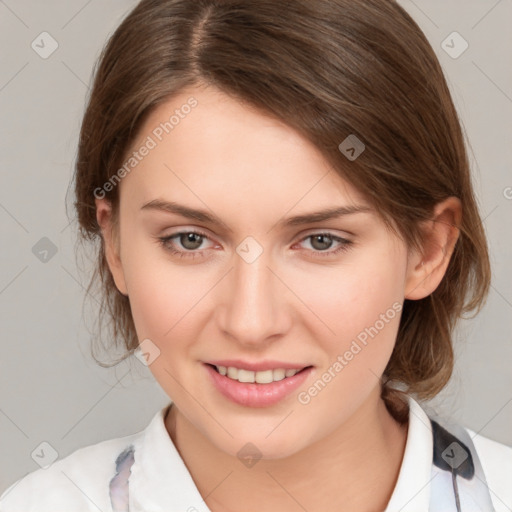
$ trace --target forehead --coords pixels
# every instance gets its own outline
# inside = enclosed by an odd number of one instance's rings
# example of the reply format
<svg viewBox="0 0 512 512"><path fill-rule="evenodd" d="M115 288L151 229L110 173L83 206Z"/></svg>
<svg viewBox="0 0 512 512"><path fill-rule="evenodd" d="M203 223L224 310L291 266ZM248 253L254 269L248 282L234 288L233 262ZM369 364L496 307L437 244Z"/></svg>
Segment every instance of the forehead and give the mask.
<svg viewBox="0 0 512 512"><path fill-rule="evenodd" d="M204 88L194 87L183 91L158 106L145 121L130 151L136 151L144 146L151 147L122 182L121 187L128 187L139 196L141 201L155 199L156 195L174 191L197 196L216 196L217 203L221 194L224 199L242 206L249 197L265 198L265 203L289 210L295 206L319 208L327 205L368 204L358 192L331 167L317 148L285 123L266 114L212 87Z"/></svg>

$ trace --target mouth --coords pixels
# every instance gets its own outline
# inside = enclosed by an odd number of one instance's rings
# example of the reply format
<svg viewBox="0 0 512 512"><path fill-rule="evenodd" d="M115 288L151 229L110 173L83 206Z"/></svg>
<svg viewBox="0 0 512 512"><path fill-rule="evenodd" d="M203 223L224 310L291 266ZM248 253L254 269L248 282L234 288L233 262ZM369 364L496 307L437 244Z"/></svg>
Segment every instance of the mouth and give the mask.
<svg viewBox="0 0 512 512"><path fill-rule="evenodd" d="M268 407L274 405L288 397L314 373L314 366L308 366L301 368L279 368L260 371L251 371L207 363L203 363L213 388L230 401L246 407ZM286 371L290 373L286 377ZM225 375L221 374L225 371Z"/></svg>
<svg viewBox="0 0 512 512"><path fill-rule="evenodd" d="M312 367L312 365L300 368L278 368L256 371L243 369L232 366L214 365L216 364L204 363L219 374L233 380L244 383L268 384L290 378Z"/></svg>

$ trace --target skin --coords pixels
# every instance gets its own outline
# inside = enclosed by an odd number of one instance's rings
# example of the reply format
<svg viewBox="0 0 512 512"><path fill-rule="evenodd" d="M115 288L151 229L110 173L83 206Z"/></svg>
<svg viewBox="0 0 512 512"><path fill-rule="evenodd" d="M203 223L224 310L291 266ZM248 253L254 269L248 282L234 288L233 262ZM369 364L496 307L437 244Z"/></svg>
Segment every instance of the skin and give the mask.
<svg viewBox="0 0 512 512"><path fill-rule="evenodd" d="M327 164L318 150L288 126L208 86L183 91L153 112L141 129L135 148L192 95L199 103L120 183L120 231L112 230L110 205L106 199L96 199L97 217L105 240L107 260L118 290L129 297L139 341L149 338L161 352L148 368L174 403L165 419L165 426L211 511L239 512L241 502L247 512L383 511L396 485L407 437L407 426L400 426L388 412L380 396L380 378L391 355L397 334L399 315L388 321L373 339L306 405L299 403L297 393L308 389L349 347L358 334L371 325L396 302L423 298L436 289L446 270L458 233L461 212L459 200L451 197L436 206L432 220L424 223L425 239L422 252L408 249L402 240L386 228L371 205ZM222 396L211 384L202 362L220 358L273 359L316 367L304 385L276 405L260 408L241 407ZM340 205L364 205L370 210L304 226L278 227L282 218ZM162 211L141 210L142 205L154 199L174 201L215 214L223 223L214 225ZM248 235L261 245L263 253L249 265L235 250ZM248 469L236 454L249 441L262 453L262 459ZM175 237L165 248L157 238L197 228L209 238ZM334 239L316 240L307 237L324 232L352 241L346 250L333 254L342 244ZM204 254L189 258L172 255L168 248Z"/></svg>

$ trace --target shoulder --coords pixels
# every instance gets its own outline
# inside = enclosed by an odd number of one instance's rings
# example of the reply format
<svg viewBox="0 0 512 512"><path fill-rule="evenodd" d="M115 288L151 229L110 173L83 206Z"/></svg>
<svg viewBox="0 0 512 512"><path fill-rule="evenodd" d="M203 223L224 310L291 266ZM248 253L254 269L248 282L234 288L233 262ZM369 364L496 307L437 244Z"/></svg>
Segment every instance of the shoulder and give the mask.
<svg viewBox="0 0 512 512"><path fill-rule="evenodd" d="M493 503L497 512L506 511L510 511L512 507L512 447L501 443L480 435L468 428L466 428L474 444L484 472Z"/></svg>
<svg viewBox="0 0 512 512"><path fill-rule="evenodd" d="M62 459L56 461L48 467L38 469L17 480L6 489L0 497L0 512L55 512L59 510L70 510L71 504L73 512L98 511L107 511L112 510L110 502L109 489L109 483L116 473L116 459L121 452L136 442L143 435L142 431L131 435L107 440L78 449Z"/></svg>

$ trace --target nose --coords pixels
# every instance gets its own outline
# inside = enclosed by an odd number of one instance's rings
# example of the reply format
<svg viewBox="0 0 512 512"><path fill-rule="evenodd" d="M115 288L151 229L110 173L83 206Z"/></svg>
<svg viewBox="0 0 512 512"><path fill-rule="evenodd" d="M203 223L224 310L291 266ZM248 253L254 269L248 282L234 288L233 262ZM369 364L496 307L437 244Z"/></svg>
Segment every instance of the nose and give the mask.
<svg viewBox="0 0 512 512"><path fill-rule="evenodd" d="M220 291L222 295L219 306L216 311L219 325L223 332L242 344L255 347L274 341L283 335L291 325L290 310L286 300L289 295L287 287L279 278L267 251L263 251L254 261L249 262L238 254L234 255L233 268L226 278L224 285Z"/></svg>

